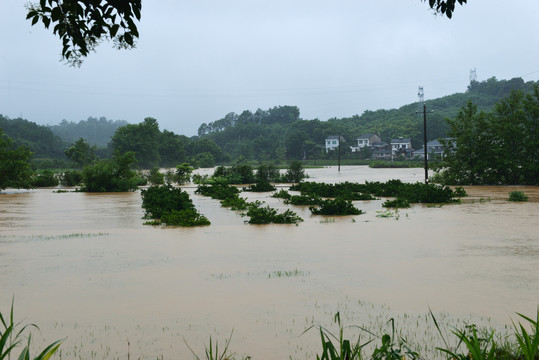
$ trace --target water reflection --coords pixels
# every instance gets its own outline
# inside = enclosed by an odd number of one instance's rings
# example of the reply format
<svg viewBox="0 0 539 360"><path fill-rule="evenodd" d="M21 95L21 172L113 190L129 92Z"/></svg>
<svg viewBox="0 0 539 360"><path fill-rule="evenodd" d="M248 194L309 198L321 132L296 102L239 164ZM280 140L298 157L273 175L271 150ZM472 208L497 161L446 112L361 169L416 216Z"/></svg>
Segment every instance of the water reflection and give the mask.
<svg viewBox="0 0 539 360"><path fill-rule="evenodd" d="M299 225L248 226L238 213L221 208L217 201L193 194L194 188L188 187L197 208L211 220L212 226L192 229L143 227L140 193L109 194L55 193L48 189L0 195L0 307L5 311L15 293L17 314L40 325L47 339L69 337L65 345L66 357L75 357L81 343L104 358L126 357L126 338L131 340L131 356L151 359L162 353L167 358L191 357L181 338L200 349L211 334L224 340L234 327L233 349L261 359L288 358L308 358L318 343L318 335L299 336L313 321L329 325L334 312L340 311L347 323L361 324L388 319L392 313L424 314L429 306L436 311L446 311L453 316L490 316L500 323L507 323L513 312L534 313L539 299L539 243L537 216L539 212L539 190L535 187L466 187L470 195L463 204L434 207L415 205L391 218L378 217L382 200L356 202L365 215L333 218L312 216L306 207L293 207L305 221ZM393 169L375 170L364 167L343 167L340 174L333 168L308 170L312 181L370 181L400 178L406 181L422 181L422 169ZM506 201L509 190L524 190L532 200L527 203L511 203ZM244 193L248 198L262 200L279 209L288 208L281 201L264 194Z"/></svg>

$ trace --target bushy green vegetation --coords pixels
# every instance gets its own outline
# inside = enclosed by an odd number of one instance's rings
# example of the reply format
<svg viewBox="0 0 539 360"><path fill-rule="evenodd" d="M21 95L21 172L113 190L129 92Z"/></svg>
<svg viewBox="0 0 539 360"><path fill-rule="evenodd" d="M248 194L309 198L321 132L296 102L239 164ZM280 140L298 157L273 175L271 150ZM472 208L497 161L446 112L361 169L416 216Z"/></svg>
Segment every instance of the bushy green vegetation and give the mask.
<svg viewBox="0 0 539 360"><path fill-rule="evenodd" d="M146 176L146 180L150 183L154 185L160 185L164 184L164 180L165 176L159 170L159 168L155 167L151 169L150 170Z"/></svg>
<svg viewBox="0 0 539 360"><path fill-rule="evenodd" d="M123 192L136 190L140 181L139 177L135 171L131 170L131 166L136 163L136 159L134 153L130 152L123 154L117 152L112 159L99 160L93 165L87 166L83 168L82 178L83 177L81 190L88 192Z"/></svg>
<svg viewBox="0 0 539 360"><path fill-rule="evenodd" d="M147 189L141 190L142 202L142 206L145 210L145 218L155 220L149 223L153 225L162 224L176 226L193 226L210 225L209 219L197 212L188 194L180 188L176 188L169 184L158 186L151 186Z"/></svg>
<svg viewBox="0 0 539 360"><path fill-rule="evenodd" d="M380 197L395 197L407 200L411 203L450 203L455 201L456 194L450 187L432 184L414 183L404 183L400 180L390 180L384 183L380 182L365 182L365 184L353 183L348 182L336 184L332 184L305 182L292 186L291 190L301 191L304 194L316 194L323 197L340 197L349 198L346 194L370 194Z"/></svg>
<svg viewBox="0 0 539 360"><path fill-rule="evenodd" d="M346 200L340 197L333 199L322 200L319 205L319 207L314 206L310 206L309 209L313 214L318 215L336 215L340 216L347 215L359 215L363 213L363 211L358 209L354 206L350 200Z"/></svg>
<svg viewBox="0 0 539 360"><path fill-rule="evenodd" d="M481 185L488 184L522 184L535 185L539 184L539 116L539 84L535 84L532 93L525 94L521 91L514 91L507 97L497 103L493 112L480 112L477 105L470 101L462 107L457 116L449 121L450 128L449 135L452 139L446 142L446 152L439 175L439 179L442 183L449 184Z"/></svg>
<svg viewBox="0 0 539 360"><path fill-rule="evenodd" d="M0 127L6 135L10 137L16 146L24 146L32 152L36 158L61 159L65 159L64 154L65 143L51 131L48 127L39 125L33 122L21 118L11 119L0 115Z"/></svg>
<svg viewBox="0 0 539 360"><path fill-rule="evenodd" d="M162 224L169 226L198 226L211 225L210 221L203 215L199 213L193 208L181 210L179 211L174 209L163 214L160 220Z"/></svg>
<svg viewBox="0 0 539 360"><path fill-rule="evenodd" d="M83 179L82 172L77 170L68 170L60 174L60 181L61 185L66 186L77 186L81 184Z"/></svg>
<svg viewBox="0 0 539 360"><path fill-rule="evenodd" d="M84 138L79 138L72 146L64 151L65 156L76 164L78 168L83 168L84 166L91 165L97 158L95 154L95 146L91 147Z"/></svg>
<svg viewBox="0 0 539 360"><path fill-rule="evenodd" d="M409 201L405 199L397 198L393 200L388 200L383 203L382 206L388 208L409 208L411 205Z"/></svg>
<svg viewBox="0 0 539 360"><path fill-rule="evenodd" d="M175 182L181 185L190 182L191 178L191 175L194 169L194 168L187 163L183 163L181 164L176 166L175 174L174 178Z"/></svg>
<svg viewBox="0 0 539 360"><path fill-rule="evenodd" d="M268 182L260 181L250 185L247 187L243 188L243 191L258 192L269 192L274 191L277 189L272 184Z"/></svg>
<svg viewBox="0 0 539 360"><path fill-rule="evenodd" d="M275 198L289 199L291 198L291 194L287 191L283 189L281 189L273 194L272 197Z"/></svg>
<svg viewBox="0 0 539 360"><path fill-rule="evenodd" d="M232 197L236 196L241 192L238 188L230 185L224 180L216 179L213 183L207 184L199 184L195 193L205 196L208 196L214 199L223 200Z"/></svg>
<svg viewBox="0 0 539 360"><path fill-rule="evenodd" d="M524 192L520 191L512 191L509 193L509 197L508 199L509 201L524 202L528 201L528 197Z"/></svg>
<svg viewBox="0 0 539 360"><path fill-rule="evenodd" d="M0 191L8 187L29 189L33 187L32 178L33 180L33 172L30 165L29 160L32 154L28 148L24 146L15 147L11 139L7 135L6 137L0 127Z"/></svg>
<svg viewBox="0 0 539 360"><path fill-rule="evenodd" d="M420 168L424 166L424 164L423 160L419 161L373 161L369 163L369 167L372 168Z"/></svg>
<svg viewBox="0 0 539 360"><path fill-rule="evenodd" d="M322 202L322 198L316 195L293 195L288 198L284 198L284 203L294 205L320 205Z"/></svg>
<svg viewBox="0 0 539 360"><path fill-rule="evenodd" d="M242 215L249 217L248 223L253 224L268 224L272 223L281 224L296 224L304 220L294 212L289 209L282 213L278 213L276 209L271 208L269 205L264 207L259 203L250 203L247 212Z"/></svg>
<svg viewBox="0 0 539 360"><path fill-rule="evenodd" d="M34 178L33 179L33 186L36 187L54 187L59 185L59 180L56 176L54 172L50 170L45 170L38 172Z"/></svg>

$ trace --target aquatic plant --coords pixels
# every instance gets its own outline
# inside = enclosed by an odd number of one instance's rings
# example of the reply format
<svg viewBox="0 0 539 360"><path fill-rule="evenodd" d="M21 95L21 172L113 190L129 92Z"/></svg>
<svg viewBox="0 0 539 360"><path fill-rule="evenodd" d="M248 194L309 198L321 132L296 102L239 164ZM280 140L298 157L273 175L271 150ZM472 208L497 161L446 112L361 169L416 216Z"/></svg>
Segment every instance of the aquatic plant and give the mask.
<svg viewBox="0 0 539 360"><path fill-rule="evenodd" d="M522 191L511 191L509 194L509 196L508 201L523 202L529 201L528 200L528 196Z"/></svg>

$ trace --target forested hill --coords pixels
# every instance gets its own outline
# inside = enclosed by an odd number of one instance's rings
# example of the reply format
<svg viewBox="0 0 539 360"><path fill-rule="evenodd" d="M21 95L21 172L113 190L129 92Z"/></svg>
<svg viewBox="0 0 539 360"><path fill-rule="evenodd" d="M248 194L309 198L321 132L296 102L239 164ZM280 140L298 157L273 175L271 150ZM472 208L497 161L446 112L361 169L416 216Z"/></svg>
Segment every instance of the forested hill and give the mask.
<svg viewBox="0 0 539 360"><path fill-rule="evenodd" d="M84 138L91 146L95 146L99 148L106 148L116 130L120 127L129 124L124 120L109 120L104 117L96 118L90 117L86 120L81 120L78 122L69 122L64 120L58 125L49 126L53 133L58 136L64 141L70 145L80 138Z"/></svg>
<svg viewBox="0 0 539 360"><path fill-rule="evenodd" d="M59 158L64 156L63 151L66 146L59 137L55 135L49 128L24 119L10 119L1 115L0 116L0 127L7 136L12 139L15 145L19 146L23 145L29 148L37 158Z"/></svg>
<svg viewBox="0 0 539 360"><path fill-rule="evenodd" d="M239 115L231 112L223 118L210 123L200 125L198 136L212 140L234 159L240 156L253 160L318 158L322 153L325 137L340 133L351 146L357 137L365 133L375 133L381 136L383 141L388 142L393 138L400 137L411 138L414 149L422 148L423 142L423 116L419 113L419 102L403 106L398 109L366 111L361 115L338 119L334 118L325 121L301 119L299 109L294 106L279 106L266 110L244 111ZM425 101L429 113L427 123L428 141L447 136L448 126L445 118L454 118L462 107L470 100L481 110L488 112L492 111L496 103L510 94L513 89L531 93L534 82L524 82L522 78L516 78L509 80L498 80L493 77L482 82L472 81L465 92Z"/></svg>

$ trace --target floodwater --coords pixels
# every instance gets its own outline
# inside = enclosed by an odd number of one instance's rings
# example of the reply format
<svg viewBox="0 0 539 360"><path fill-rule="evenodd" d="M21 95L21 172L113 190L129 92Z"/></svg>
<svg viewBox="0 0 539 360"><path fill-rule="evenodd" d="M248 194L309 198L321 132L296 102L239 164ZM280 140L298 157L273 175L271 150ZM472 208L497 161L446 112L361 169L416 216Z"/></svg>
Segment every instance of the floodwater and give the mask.
<svg viewBox="0 0 539 360"><path fill-rule="evenodd" d="M213 225L199 228L164 228L143 225L140 192L115 194L55 193L53 188L28 191L6 191L0 195L0 310L6 314L15 296L15 319L38 324L42 333L33 335L44 344L63 337L62 358L103 359L134 358L192 359L187 343L200 357L210 337L222 345L233 331L230 349L240 355L250 355L255 359L310 359L319 349L319 334L314 330L301 334L311 325L323 325L334 331L333 316L338 310L344 323L376 328L394 316L399 327L418 340L429 335L417 334L418 322L424 320L429 308L443 320L459 324L460 319L482 322L495 326L510 324L516 311L535 317L539 300L539 187L464 187L470 195L462 204L431 207L420 205L383 215L382 200L354 202L366 215L340 217L313 216L306 207L292 207L305 221L297 225L247 225L239 213L220 207L219 201L193 194L195 186L186 187L199 211L207 216ZM326 182L401 179L408 182L422 181L423 169L373 169L360 167L309 169L310 181ZM289 207L267 194L241 193L252 200L259 199L280 210ZM506 201L511 190L522 190L530 197L530 202L518 203Z"/></svg>

